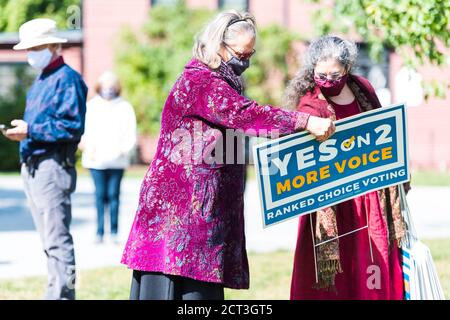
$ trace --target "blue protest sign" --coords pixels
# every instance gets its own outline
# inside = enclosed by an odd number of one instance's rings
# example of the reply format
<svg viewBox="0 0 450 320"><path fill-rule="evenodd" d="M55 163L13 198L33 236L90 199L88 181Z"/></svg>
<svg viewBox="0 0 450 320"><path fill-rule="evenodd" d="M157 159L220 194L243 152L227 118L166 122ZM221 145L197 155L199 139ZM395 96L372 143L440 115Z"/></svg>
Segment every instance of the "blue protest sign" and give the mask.
<svg viewBox="0 0 450 320"><path fill-rule="evenodd" d="M296 216L313 212L321 208L330 206L369 192L409 181L409 174L406 129L405 105L396 105L365 112L336 122L336 133L329 139L321 143L314 139L312 135L306 132L302 132L269 141L254 147L254 158L263 214L263 222L265 227Z"/></svg>

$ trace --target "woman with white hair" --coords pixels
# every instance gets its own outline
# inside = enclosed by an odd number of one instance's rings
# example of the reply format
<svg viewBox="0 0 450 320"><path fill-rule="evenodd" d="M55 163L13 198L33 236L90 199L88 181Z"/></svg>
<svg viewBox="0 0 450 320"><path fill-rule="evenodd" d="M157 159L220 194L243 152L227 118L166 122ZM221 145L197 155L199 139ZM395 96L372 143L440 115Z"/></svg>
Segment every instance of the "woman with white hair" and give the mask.
<svg viewBox="0 0 450 320"><path fill-rule="evenodd" d="M319 139L325 139L334 132L334 122L295 111L288 111L268 105L262 106L242 95L242 83L239 76L249 67L251 57L255 52L256 30L254 18L249 14L232 11L219 14L198 36L193 49L193 59L188 62L169 94L162 112L160 136L156 153L142 184L138 209L121 262L134 270L130 299L224 299L224 288L245 289L249 287L249 272L245 245L243 199L244 164L224 162L223 158L229 160L218 146L221 142L226 141L225 135L229 129L241 129L252 135L275 130L284 135L307 129ZM225 152L235 149L227 147Z"/></svg>
<svg viewBox="0 0 450 320"><path fill-rule="evenodd" d="M403 278L399 248L401 240L405 233L405 226L401 215L398 188L395 186L369 193L318 211L313 216L313 225L310 224L310 217L300 217L297 245L294 262L291 291L291 299L403 299ZM302 67L287 88L285 96L287 107L319 117L337 120L377 108L382 107L374 89L367 79L354 74L353 69L357 56L357 48L354 43L334 36L325 36L311 42L305 54ZM351 232L367 224L369 228L352 233ZM311 237L315 237L315 244L323 243L315 248ZM316 282L316 266L318 270L318 281ZM351 233L340 238L338 236Z"/></svg>
<svg viewBox="0 0 450 320"><path fill-rule="evenodd" d="M110 234L112 243L118 243L118 228L120 185L125 170L130 164L130 153L136 144L136 120L134 110L130 103L120 97L121 89L120 81L114 73L107 71L100 76L95 87L96 96L87 103L87 109L85 127L85 131L79 147L83 150L82 161L83 167L88 168L94 181L97 216L97 224L96 243L102 243L104 235L104 211L107 206L110 214Z"/></svg>

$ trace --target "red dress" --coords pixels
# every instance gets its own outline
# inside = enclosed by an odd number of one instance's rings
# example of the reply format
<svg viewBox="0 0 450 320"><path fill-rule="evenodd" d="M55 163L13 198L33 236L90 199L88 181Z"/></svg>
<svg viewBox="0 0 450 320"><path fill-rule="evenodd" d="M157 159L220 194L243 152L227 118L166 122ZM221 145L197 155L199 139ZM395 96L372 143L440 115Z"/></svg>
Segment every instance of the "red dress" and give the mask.
<svg viewBox="0 0 450 320"><path fill-rule="evenodd" d="M343 272L337 274L335 280L336 292L313 288L316 279L315 275L314 256L310 220L310 215L300 217L291 288L291 299L322 299L353 300L361 299L368 300L376 299L391 300L403 300L403 278L400 249L391 243L390 248L388 242L388 226L384 220L377 192L372 192L337 205L337 223L339 235L346 233L367 225L367 215L371 238L373 257L373 263L371 259L368 233L368 229L364 229L343 237L339 239L340 260ZM334 105L337 120L360 113L360 109L356 100L348 105Z"/></svg>

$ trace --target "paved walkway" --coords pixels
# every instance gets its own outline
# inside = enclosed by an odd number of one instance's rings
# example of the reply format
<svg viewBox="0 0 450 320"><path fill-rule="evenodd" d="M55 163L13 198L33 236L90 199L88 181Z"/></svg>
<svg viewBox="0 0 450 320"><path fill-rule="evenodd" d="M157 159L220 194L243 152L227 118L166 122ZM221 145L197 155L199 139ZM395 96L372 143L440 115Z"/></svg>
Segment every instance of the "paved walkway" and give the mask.
<svg viewBox="0 0 450 320"><path fill-rule="evenodd" d="M19 176L0 176L0 278L9 278L45 274L46 270L44 255L42 251L39 237L34 228L32 220L26 204L25 196L22 190L22 182ZM85 176L79 178L76 192L73 197L73 214L72 231L75 243L76 257L78 268L85 269L106 266L118 266L122 250L132 223L137 203L141 179L124 179L122 187L119 237L123 244L118 245L106 244L98 245L94 244L95 228L95 213L93 193L94 188L90 178ZM450 237L450 200L450 188L415 187L408 196L408 198L419 235L423 238L429 238ZM248 250L260 252L281 249L294 249L296 240L297 218L279 224L266 229L262 229L262 220L260 214L256 183L251 180L247 186L245 198L246 232L247 246Z"/></svg>

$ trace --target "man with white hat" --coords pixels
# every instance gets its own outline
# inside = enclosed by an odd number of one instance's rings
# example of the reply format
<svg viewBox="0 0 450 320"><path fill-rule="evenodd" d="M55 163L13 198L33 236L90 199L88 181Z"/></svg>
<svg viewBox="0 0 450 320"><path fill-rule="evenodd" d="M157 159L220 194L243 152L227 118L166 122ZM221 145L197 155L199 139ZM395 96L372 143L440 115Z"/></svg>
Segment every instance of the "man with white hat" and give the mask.
<svg viewBox="0 0 450 320"><path fill-rule="evenodd" d="M66 64L60 54L61 44L68 41L56 36L56 23L49 19L34 19L23 24L19 30L20 42L14 46L14 50L27 50L28 63L40 72L28 92L23 120L14 120L10 123L14 128L7 130L4 135L13 141L20 141L20 155L22 166L21 172L24 182L25 192L27 196L35 225L40 235L47 258L48 270L48 283L45 299L75 299L75 262L73 241L70 233L71 211L71 194L75 190L76 180L76 171L74 166L75 152L84 130L87 88L81 76Z"/></svg>

